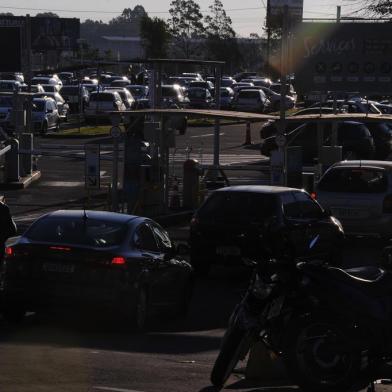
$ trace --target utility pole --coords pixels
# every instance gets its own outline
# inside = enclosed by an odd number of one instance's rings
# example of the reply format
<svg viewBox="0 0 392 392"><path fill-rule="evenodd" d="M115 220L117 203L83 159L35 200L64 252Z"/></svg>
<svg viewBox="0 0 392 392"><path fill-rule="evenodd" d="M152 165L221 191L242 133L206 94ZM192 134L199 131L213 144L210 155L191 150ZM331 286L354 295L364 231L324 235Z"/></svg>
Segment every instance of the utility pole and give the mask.
<svg viewBox="0 0 392 392"><path fill-rule="evenodd" d="M341 19L341 6L337 6L337 23L340 23Z"/></svg>
<svg viewBox="0 0 392 392"><path fill-rule="evenodd" d="M29 14L26 15L25 24L26 51L27 73L27 78L28 92L31 93L32 68L32 64L31 41L31 19ZM32 97L30 94L27 99L28 105L27 103L26 118L26 124L27 132L33 132L32 125Z"/></svg>

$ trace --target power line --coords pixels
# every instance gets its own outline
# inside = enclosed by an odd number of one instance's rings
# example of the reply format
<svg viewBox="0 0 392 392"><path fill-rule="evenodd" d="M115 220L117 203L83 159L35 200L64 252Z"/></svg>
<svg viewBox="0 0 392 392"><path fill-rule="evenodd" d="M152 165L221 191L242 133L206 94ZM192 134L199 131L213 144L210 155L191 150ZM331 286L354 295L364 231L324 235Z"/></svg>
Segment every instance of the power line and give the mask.
<svg viewBox="0 0 392 392"><path fill-rule="evenodd" d="M61 9L57 9L35 8L22 7L8 6L0 6L0 9L9 9L16 10L33 11L56 12L79 13L87 13L110 14L118 14L118 15L122 13L122 11L116 11L94 10L81 10ZM229 12L241 11L260 10L260 7L249 7L245 8L239 8L225 9ZM169 14L169 11L146 11L146 13L155 14ZM209 12L209 10L201 10L201 12Z"/></svg>

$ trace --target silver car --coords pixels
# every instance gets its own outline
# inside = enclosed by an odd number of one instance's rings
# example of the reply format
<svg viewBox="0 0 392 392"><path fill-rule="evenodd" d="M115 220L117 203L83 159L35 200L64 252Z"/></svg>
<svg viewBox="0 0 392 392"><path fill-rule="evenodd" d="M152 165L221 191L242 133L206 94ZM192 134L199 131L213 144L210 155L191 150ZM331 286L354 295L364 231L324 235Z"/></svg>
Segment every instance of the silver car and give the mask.
<svg viewBox="0 0 392 392"><path fill-rule="evenodd" d="M346 234L360 236L367 236L379 238L390 238L392 234L392 162L384 161L362 160L364 161L343 161L332 166L322 177L316 188L315 197L324 208L329 208L334 216L342 223Z"/></svg>

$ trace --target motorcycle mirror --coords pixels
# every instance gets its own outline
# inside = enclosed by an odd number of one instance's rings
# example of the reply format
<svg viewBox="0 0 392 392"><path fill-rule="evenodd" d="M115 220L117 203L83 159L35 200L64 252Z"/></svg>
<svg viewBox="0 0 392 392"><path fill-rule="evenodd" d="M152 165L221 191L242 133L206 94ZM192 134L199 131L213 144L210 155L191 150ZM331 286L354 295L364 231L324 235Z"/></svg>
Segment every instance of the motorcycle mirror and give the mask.
<svg viewBox="0 0 392 392"><path fill-rule="evenodd" d="M310 242L309 246L309 250L313 248L317 243L319 239L320 235L318 235Z"/></svg>

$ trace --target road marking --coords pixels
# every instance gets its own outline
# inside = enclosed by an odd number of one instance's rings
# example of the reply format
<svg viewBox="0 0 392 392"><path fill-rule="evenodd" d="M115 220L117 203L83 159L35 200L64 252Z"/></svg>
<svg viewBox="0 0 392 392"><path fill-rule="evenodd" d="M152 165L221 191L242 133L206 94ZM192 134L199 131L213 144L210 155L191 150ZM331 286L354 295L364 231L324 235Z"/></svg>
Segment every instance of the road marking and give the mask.
<svg viewBox="0 0 392 392"><path fill-rule="evenodd" d="M190 138L197 138L210 137L214 136L214 133L209 133L211 134L198 135L190 136ZM226 134L223 132L219 134L221 135L219 136L222 136Z"/></svg>
<svg viewBox="0 0 392 392"><path fill-rule="evenodd" d="M119 392L142 392L140 391L133 390L127 389L117 388L111 387L97 386L93 386L93 389L108 391Z"/></svg>

